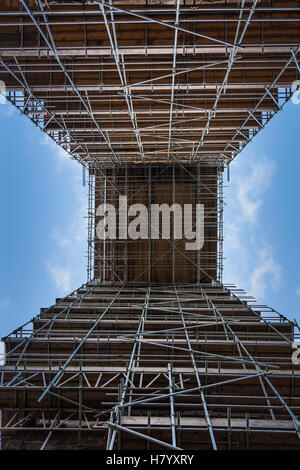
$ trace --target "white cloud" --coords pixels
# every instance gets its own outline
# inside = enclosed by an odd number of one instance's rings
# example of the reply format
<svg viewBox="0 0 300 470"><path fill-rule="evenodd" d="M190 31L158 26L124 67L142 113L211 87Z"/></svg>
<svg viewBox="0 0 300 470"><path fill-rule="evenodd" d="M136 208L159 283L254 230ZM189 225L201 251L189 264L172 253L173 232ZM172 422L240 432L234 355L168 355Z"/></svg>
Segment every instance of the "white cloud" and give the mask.
<svg viewBox="0 0 300 470"><path fill-rule="evenodd" d="M264 297L266 290L270 287L274 290L278 289L280 285L282 278L282 270L280 266L273 257L272 248L266 244L259 252L259 257L257 265L253 271L250 277L250 292L259 297Z"/></svg>
<svg viewBox="0 0 300 470"><path fill-rule="evenodd" d="M275 290L279 288L282 280L282 270L276 259L275 248L265 240L260 224L260 209L264 203L264 196L270 187L276 167L274 162L265 157L258 157L249 153L240 157L232 163L232 181L230 189L230 204L224 209L224 233L225 237L224 246L224 282L232 282L245 289L251 294L257 297L263 297L269 289Z"/></svg>
<svg viewBox="0 0 300 470"><path fill-rule="evenodd" d="M0 111L4 116L9 117L15 114L16 110L16 109L7 99L5 104L0 104Z"/></svg>
<svg viewBox="0 0 300 470"><path fill-rule="evenodd" d="M55 264L55 265L48 261L47 266L53 280L54 281L57 288L64 292L68 292L70 290L71 282L71 271L69 267L65 267Z"/></svg>
<svg viewBox="0 0 300 470"><path fill-rule="evenodd" d="M0 312L6 311L11 305L11 302L9 298L7 297L5 297L0 300Z"/></svg>
<svg viewBox="0 0 300 470"><path fill-rule="evenodd" d="M81 166L75 161L47 135L43 134L41 142L44 145L49 147L55 158L57 173L63 170L68 172L68 182L71 187L72 197L75 203L75 207L72 213L66 214L64 224L52 228L52 237L55 242L56 247L47 264L50 273L57 287L62 289L64 292L69 291L71 287L75 286L83 282L82 278L84 262L84 253L86 249L87 229L86 215L87 211L87 188L82 187L82 179Z"/></svg>
<svg viewBox="0 0 300 470"><path fill-rule="evenodd" d="M87 201L86 196L78 184L74 177L74 186L75 210L65 218L65 225L53 228L52 234L56 247L55 251L51 257L51 262L47 262L48 268L57 287L62 288L64 292L69 291L71 287L83 282L82 275L84 272L84 254L87 248L87 240L86 215ZM66 269L62 265L68 266Z"/></svg>
<svg viewBox="0 0 300 470"><path fill-rule="evenodd" d="M276 167L274 162L264 157L259 162L250 159L249 157L246 164L242 166L242 171L236 175L236 180L235 182L237 191L237 201L240 209L241 217L246 221L253 223L257 222L258 212L259 207L261 206L263 201L262 197L269 187Z"/></svg>
<svg viewBox="0 0 300 470"><path fill-rule="evenodd" d="M87 197L79 186L80 183L74 178L74 199L76 204L76 208L73 213L67 216L65 226L62 228L54 227L52 233L52 238L56 241L57 247L66 251L70 256L76 255L78 249L82 249L82 244L86 242L87 234L87 224L86 220L87 208Z"/></svg>
<svg viewBox="0 0 300 470"><path fill-rule="evenodd" d="M57 286L64 286L64 292L84 282L86 274L85 271L85 255L87 248L87 221L86 217L87 213L87 187L82 188L81 169L77 162L70 161L68 155L66 161L71 162L72 168L68 168L69 175L69 181L71 184L72 197L74 204L72 204L73 209L65 216L64 223L53 227L52 232L52 237L55 243L55 248L50 258L51 262L49 265L49 269ZM62 266L68 266L68 268L62 268Z"/></svg>
<svg viewBox="0 0 300 470"><path fill-rule="evenodd" d="M56 171L59 172L62 170L63 166L65 163L70 164L72 161L70 157L66 151L61 147L54 142L46 133L43 133L40 142L41 144L49 147L53 153L54 157L55 155L57 165L56 166Z"/></svg>

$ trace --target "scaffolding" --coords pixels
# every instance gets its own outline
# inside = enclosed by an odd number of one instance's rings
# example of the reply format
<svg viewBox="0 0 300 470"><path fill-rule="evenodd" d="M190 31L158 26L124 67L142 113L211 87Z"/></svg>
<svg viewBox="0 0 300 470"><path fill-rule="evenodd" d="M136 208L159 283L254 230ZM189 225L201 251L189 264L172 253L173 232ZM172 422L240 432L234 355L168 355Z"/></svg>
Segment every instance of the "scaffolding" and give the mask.
<svg viewBox="0 0 300 470"><path fill-rule="evenodd" d="M217 166L198 163L187 164L173 163L140 165L124 164L122 168L104 169L101 173L94 171L92 177L95 184L90 184L89 200L94 202L94 210L89 210L89 244L88 281L97 278L104 282L126 282L127 285L169 283L176 284L198 282L208 279L221 281L223 257L222 248L223 237L222 228L223 201L222 180L223 169L221 165ZM201 250L187 251L185 247L185 232L182 238L176 239L174 232L174 219L170 220L170 239L163 239L161 226L154 229L151 217L151 208L153 204L167 204L170 208L179 203L183 218L185 205L193 205L200 204L204 205L203 228L204 245ZM126 197L128 207L134 204L142 204L148 208L147 223L147 239L132 240L126 233L130 220L127 208L124 239L110 240L101 240L97 237L96 228L100 218L96 212L101 203L105 206L112 203L116 210L116 232L120 232L120 224L124 224L123 218L119 218L120 210L119 197ZM195 208L191 224L194 231L197 222ZM157 239L151 239L155 231ZM94 262L94 270L91 269Z"/></svg>
<svg viewBox="0 0 300 470"><path fill-rule="evenodd" d="M0 367L1 438L4 449L202 450L299 449L300 369L292 360L292 353L300 331L297 324L271 308L255 304L253 298L234 286L222 284L223 248L223 173L234 159L291 97L300 77L299 55L300 1L235 0L219 1L170 0L161 5L154 0L64 1L3 0L0 12L0 78L5 83L7 99L79 163L88 174L88 227L87 282L5 337L5 364ZM126 196L129 204L204 204L204 244L202 250L187 252L172 233L169 239L132 239L101 240L97 235L98 205L116 204L120 195ZM153 229L148 212L148 233Z"/></svg>
<svg viewBox="0 0 300 470"><path fill-rule="evenodd" d="M3 442L10 448L70 448L125 449L247 449L282 448L299 448L299 401L300 369L291 362L292 343L299 335L294 332L295 324L271 309L253 304L252 299L231 286L231 290L217 282L188 285L147 287L105 286L98 282L92 281L58 302L6 337L6 363L0 371L0 404L3 410L2 426Z"/></svg>
<svg viewBox="0 0 300 470"><path fill-rule="evenodd" d="M92 170L100 165L117 166L126 162L221 162L225 167L241 151L282 107L292 94L292 83L299 79L299 2L262 1L198 2L179 0L158 6L151 2L125 2L118 0L108 2L98 1L59 1L3 0L0 14L0 78L5 82L8 100L27 116L76 160Z"/></svg>

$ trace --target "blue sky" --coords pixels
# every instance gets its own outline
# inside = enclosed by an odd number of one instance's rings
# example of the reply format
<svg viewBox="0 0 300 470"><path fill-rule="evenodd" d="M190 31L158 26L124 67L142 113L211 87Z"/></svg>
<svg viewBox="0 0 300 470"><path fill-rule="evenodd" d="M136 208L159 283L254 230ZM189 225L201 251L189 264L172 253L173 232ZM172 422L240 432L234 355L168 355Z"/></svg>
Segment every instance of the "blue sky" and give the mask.
<svg viewBox="0 0 300 470"><path fill-rule="evenodd" d="M87 187L82 187L82 171L80 165L70 159L36 127L9 104L5 104L0 106L1 165L2 174L0 190L1 194L0 259L0 336L4 335L39 313L39 308L51 305L55 300L86 281L86 225ZM300 260L299 184L300 164L298 142L300 131L300 106L289 103L236 159L231 166L231 180L228 184L224 177L226 204L224 214L224 257L224 281L235 283L257 297L259 303L265 303L275 308L290 318L296 317L300 321Z"/></svg>
<svg viewBox="0 0 300 470"><path fill-rule="evenodd" d="M0 201L1 216L0 237L0 335L2 336L39 313L39 309L54 304L55 298L63 295L79 286L86 281L86 229L87 187L82 187L82 170L79 164L73 161L28 119L8 104L0 106L1 167L2 179L0 189L1 196Z"/></svg>
<svg viewBox="0 0 300 470"><path fill-rule="evenodd" d="M225 186L229 185L224 191L226 203L224 214L224 254L226 258L224 262L224 282L233 282L257 298L259 304L268 304L289 318L300 318L300 222L299 218L300 198L299 182L300 164L299 146L300 124L300 106L289 102L256 137L236 159L231 166L229 184L224 177Z"/></svg>

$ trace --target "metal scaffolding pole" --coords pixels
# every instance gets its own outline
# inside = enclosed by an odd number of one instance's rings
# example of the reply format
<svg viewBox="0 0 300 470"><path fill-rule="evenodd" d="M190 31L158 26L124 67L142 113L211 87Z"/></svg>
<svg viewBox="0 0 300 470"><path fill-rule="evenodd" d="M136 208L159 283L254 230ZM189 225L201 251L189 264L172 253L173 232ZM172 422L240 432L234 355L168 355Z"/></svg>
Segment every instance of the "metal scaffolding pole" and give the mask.
<svg viewBox="0 0 300 470"><path fill-rule="evenodd" d="M189 351L190 351L190 356L197 381L198 387L201 387L201 383L193 351L190 342L189 335L186 329L186 324L178 294L177 288L175 287L176 302L177 301L183 326L185 330L185 336ZM217 450L217 446L211 421L209 414L205 397L204 393L200 390L200 396L207 424L212 445L213 450Z"/></svg>

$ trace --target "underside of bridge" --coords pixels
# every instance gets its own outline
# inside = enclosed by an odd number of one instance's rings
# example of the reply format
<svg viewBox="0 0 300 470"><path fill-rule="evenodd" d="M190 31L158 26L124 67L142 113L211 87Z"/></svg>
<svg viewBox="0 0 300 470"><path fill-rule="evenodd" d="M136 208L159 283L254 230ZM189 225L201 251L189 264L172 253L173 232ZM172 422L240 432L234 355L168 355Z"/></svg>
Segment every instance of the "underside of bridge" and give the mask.
<svg viewBox="0 0 300 470"><path fill-rule="evenodd" d="M241 290L222 282L223 250L223 173L235 157L288 101L300 77L300 1L194 0L112 0L102 1L2 0L0 14L0 81L5 97L84 168L88 183L88 251L87 282L2 339L6 346L5 364L0 367L0 396L2 448L7 449L123 449L127 450L190 449L207 450L300 449L300 369L291 360L297 325L273 309L256 303ZM153 226L153 211L159 205L202 208L202 249L186 250L187 240L175 234L175 213L169 214L170 232L167 238ZM124 200L138 211L145 207L146 236L128 238L123 231L132 221L132 214L118 204ZM116 238L99 238L100 208L116 207ZM190 232L197 227L197 211L192 210Z"/></svg>

